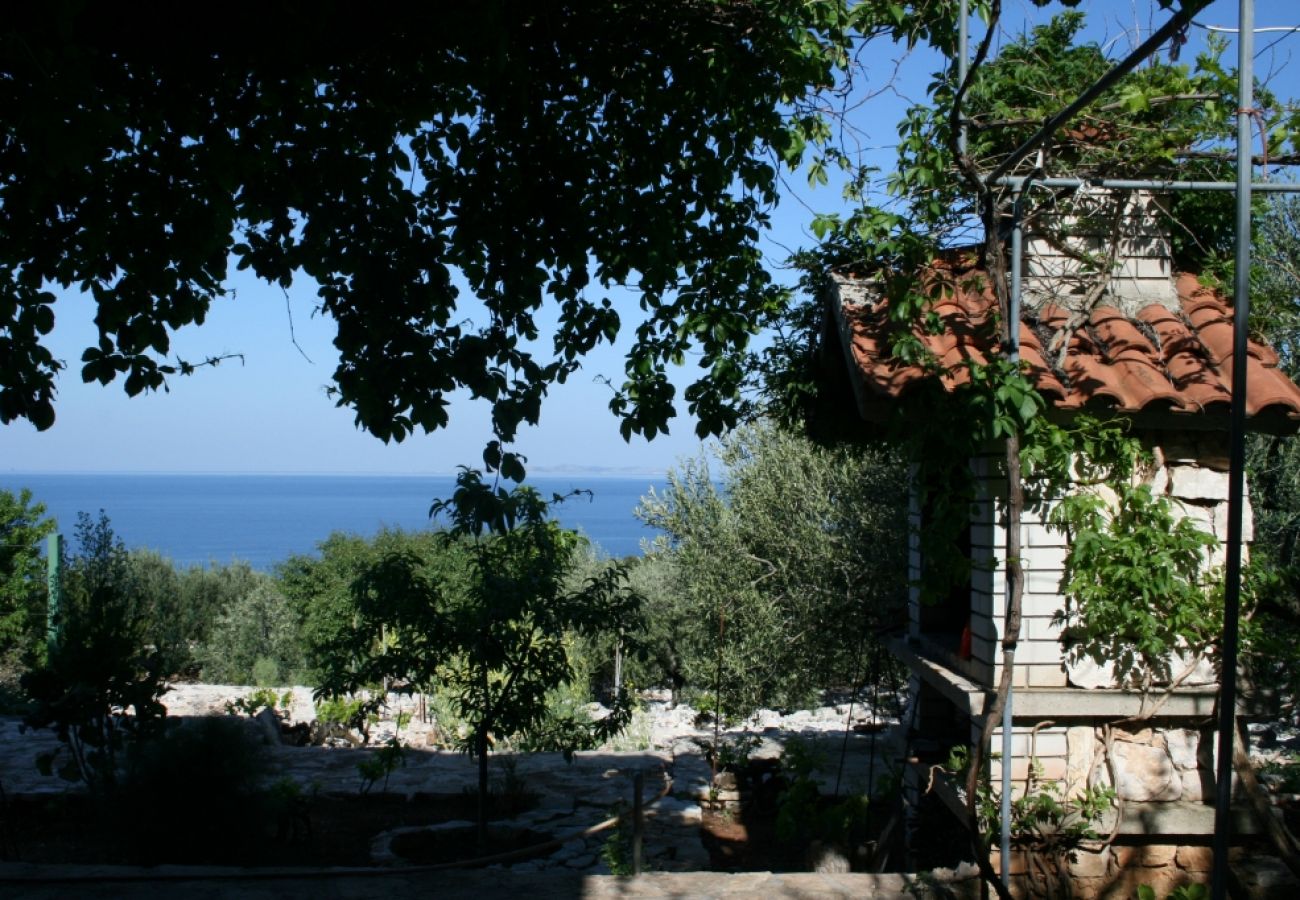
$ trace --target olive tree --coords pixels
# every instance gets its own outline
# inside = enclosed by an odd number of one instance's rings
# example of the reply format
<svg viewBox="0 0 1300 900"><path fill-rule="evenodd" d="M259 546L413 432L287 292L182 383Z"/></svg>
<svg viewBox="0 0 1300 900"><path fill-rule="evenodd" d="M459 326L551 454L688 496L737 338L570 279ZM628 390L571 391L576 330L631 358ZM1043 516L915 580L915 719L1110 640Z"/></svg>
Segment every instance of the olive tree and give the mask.
<svg viewBox="0 0 1300 900"><path fill-rule="evenodd" d="M899 462L888 450L850 447L824 448L766 422L736 429L712 450L718 472L708 455L685 461L669 473L667 489L644 498L638 514L646 523L666 532L651 553L673 561L678 608L658 613L689 627L672 641L686 682L695 691L713 694L715 709L725 716L745 715L761 705L792 707L810 699L817 690L855 682L862 649L873 641L877 630L896 621L905 598L905 479Z"/></svg>

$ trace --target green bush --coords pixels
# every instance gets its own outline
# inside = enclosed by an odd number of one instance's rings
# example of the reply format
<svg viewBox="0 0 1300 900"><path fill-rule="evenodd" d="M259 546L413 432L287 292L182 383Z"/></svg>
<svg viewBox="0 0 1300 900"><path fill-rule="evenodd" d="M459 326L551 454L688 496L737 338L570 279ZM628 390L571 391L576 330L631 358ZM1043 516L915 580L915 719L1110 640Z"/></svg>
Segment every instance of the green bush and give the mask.
<svg viewBox="0 0 1300 900"><path fill-rule="evenodd" d="M195 646L208 643L212 624L237 601L247 596L255 587L268 581L270 576L253 570L247 562L235 561L228 564L193 565L178 573L180 597L178 613L184 620L183 632Z"/></svg>
<svg viewBox="0 0 1300 900"><path fill-rule="evenodd" d="M249 684L272 686L296 679L304 669L301 647L300 621L290 602L270 579L262 579L218 616L212 626L208 640L198 653L204 680L212 683Z"/></svg>
<svg viewBox="0 0 1300 900"><path fill-rule="evenodd" d="M287 712L291 709L293 702L293 691L287 691L279 695L269 688L263 687L245 696L229 701L225 704L226 714L231 715L244 714L250 717L255 717L262 709L270 709L274 712Z"/></svg>
<svg viewBox="0 0 1300 900"><path fill-rule="evenodd" d="M359 624L368 626L369 613L361 607L353 585L384 558L409 558L422 577L453 590L464 578L464 555L459 545L432 531L383 530L371 540L337 531L318 545L318 555L295 555L277 567L277 585L296 617L303 684L321 685L326 673L344 681L375 687L382 685L383 675L368 675L362 671L374 656L384 652L382 632L360 653L355 639Z"/></svg>
<svg viewBox="0 0 1300 900"><path fill-rule="evenodd" d="M136 614L140 619L146 641L157 651L162 670L170 676L192 673L196 667L191 656L190 637L186 632L186 617L182 614L180 580L172 561L155 551L137 549L126 552L126 572L135 600Z"/></svg>
<svg viewBox="0 0 1300 900"><path fill-rule="evenodd" d="M269 837L266 833L274 818L259 790L267 768L262 748L242 720L208 717L181 726L168 728L157 740L137 744L128 756L128 770L120 789L113 821L121 830L125 854L138 863L168 862L211 863L224 861Z"/></svg>
<svg viewBox="0 0 1300 900"><path fill-rule="evenodd" d="M38 767L50 772L63 756L58 772L65 778L82 781L100 797L113 797L124 754L137 744L158 736L166 711L159 698L167 690L160 652L150 641L148 612L136 591L126 550L114 534L105 514L94 520L82 513L76 529L79 553L66 562L56 644L50 649L46 663L23 676L22 684L34 704L25 719L26 726L54 730L62 745L57 752L38 756Z"/></svg>

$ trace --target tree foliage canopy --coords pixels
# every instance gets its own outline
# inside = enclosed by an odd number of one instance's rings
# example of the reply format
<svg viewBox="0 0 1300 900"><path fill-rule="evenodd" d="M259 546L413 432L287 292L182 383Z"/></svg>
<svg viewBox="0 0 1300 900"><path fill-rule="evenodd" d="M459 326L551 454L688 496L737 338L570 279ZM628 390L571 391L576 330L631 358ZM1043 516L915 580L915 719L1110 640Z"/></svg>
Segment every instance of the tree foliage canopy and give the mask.
<svg viewBox="0 0 1300 900"><path fill-rule="evenodd" d="M95 304L98 338L78 360L83 380L122 383L128 395L166 387L168 377L220 359L184 360L171 355L174 330L203 321L234 265L282 287L301 279L317 284L319 309L337 323L335 393L361 426L387 441L447 425L449 396L459 390L490 403L497 440L509 443L521 423L536 423L548 388L571 376L589 350L634 328L624 382L609 401L625 436L663 432L683 401L705 435L735 424L746 342L787 300L763 267L757 243L778 196L780 166L795 166L833 133L824 96L842 90L855 48L876 35L953 50L955 1L820 0L608 2L595 9L563 0L507 1L358 17L343 4L236 4L214 20L174 26L164 42L150 40L153 12L102 9L69 0L15 12L0 28L0 270L0 423L25 418L46 429L54 420L55 375L68 364L50 351L55 288L84 290ZM691 353L702 369L680 398L665 371ZM520 477L520 461L497 448L485 462ZM614 301L623 288L640 304L633 325Z"/></svg>
<svg viewBox="0 0 1300 900"><path fill-rule="evenodd" d="M756 242L776 197L778 160L800 154L781 107L832 81L850 19L843 3L610 2L595 11L560 0L535 3L493 2L357 18L341 3L303 10L290 3L226 8L219 20L178 27L163 43L138 37L146 13L56 2L7 18L0 41L0 332L6 363L0 383L0 422L26 418L43 429L53 422L54 377L62 366L44 342L55 323L53 287L80 288L94 298L99 338L81 357L81 377L106 383L122 376L127 394L163 387L168 374L191 372L195 362L169 359L172 330L201 321L224 289L231 262L283 287L304 276L318 284L320 308L337 322L336 395L368 430L388 441L447 424L448 395L460 388L491 402L496 432L509 441L520 422L536 422L546 390L573 373L584 353L618 334L622 322L608 293L623 284L636 293L643 313L625 384L611 403L626 433L656 434L673 414L674 390L663 369L696 348L705 371L685 395L704 432L731 424L726 402L741 376L733 358L779 295L760 263Z"/></svg>

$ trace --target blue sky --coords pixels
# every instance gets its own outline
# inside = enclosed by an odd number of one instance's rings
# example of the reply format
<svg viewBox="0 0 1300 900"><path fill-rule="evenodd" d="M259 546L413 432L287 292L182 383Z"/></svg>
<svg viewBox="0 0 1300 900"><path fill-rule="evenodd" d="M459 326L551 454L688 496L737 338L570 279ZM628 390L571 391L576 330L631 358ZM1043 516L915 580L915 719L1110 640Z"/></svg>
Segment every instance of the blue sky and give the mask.
<svg viewBox="0 0 1300 900"><path fill-rule="evenodd" d="M288 294L240 275L231 280L232 296L215 302L204 326L183 329L173 337L174 354L192 360L231 352L244 357L172 382L170 392L127 398L117 383L106 387L80 383L80 351L95 341L92 304L84 296L62 295L56 305L57 324L50 341L56 356L70 363L58 382L57 421L49 431L38 432L24 421L0 427L0 467L11 472L69 471L439 473L476 462L489 433L486 407L466 401L453 404L451 427L429 436L416 435L400 445L386 445L354 427L351 411L337 408L324 390L335 365L332 320L314 314L314 292L309 284L296 285ZM522 431L518 444L535 474L570 468L658 474L699 447L684 409L667 436L624 443L607 405L611 392L598 378L620 383L625 341L592 353L569 383L553 389L539 427ZM863 85L878 92L851 115L865 156L882 167L891 164L896 124L908 103L923 100L925 85L941 61L920 53L909 56L880 44L864 55ZM790 249L813 243L806 227L811 208L833 212L839 204L835 189L807 190L800 174L786 176L791 192L778 209L764 252L778 277L791 283L795 276L779 268ZM1091 35L1121 53L1166 19L1148 0L1095 0L1081 5L1089 11ZM1265 33L1257 38L1259 73L1281 98L1300 95L1300 36ZM1300 25L1300 11L1291 0L1258 0L1256 26ZM1002 30L1011 35L1047 15L1027 0L1007 0ZM1197 18L1201 24L1234 27L1238 16L1237 0L1219 0ZM1205 38L1205 29L1193 28L1184 58L1190 60ZM630 334L635 323L635 303L626 304L623 329ZM690 380L690 360L678 389ZM1228 57L1235 63L1235 42Z"/></svg>

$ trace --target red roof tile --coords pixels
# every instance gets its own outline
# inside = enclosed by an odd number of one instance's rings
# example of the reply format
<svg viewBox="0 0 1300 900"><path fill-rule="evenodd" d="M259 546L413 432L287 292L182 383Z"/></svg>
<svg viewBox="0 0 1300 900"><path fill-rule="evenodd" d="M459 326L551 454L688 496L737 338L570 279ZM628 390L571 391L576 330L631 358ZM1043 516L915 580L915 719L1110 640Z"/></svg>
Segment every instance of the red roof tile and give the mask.
<svg viewBox="0 0 1300 900"><path fill-rule="evenodd" d="M1181 309L1174 312L1157 303L1144 307L1132 320L1115 307L1098 306L1086 322L1075 322L1069 335L1063 330L1072 323L1067 310L1051 303L1020 322L1021 356L1036 386L1054 406L1065 410L1086 408L1129 414L1167 411L1175 414L1224 413L1229 409L1233 360L1231 304L1221 294L1201 286L1193 275L1180 275L1175 283ZM948 259L937 264L921 283L935 298L931 308L942 327L932 332L919 327L913 330L936 365L909 364L892 357L885 301L838 302L841 332L861 390L885 401L896 399L923 385L938 383L949 391L970 381L964 361L986 362L996 339L994 319L996 300L981 273ZM1278 367L1279 357L1271 348L1249 341L1247 416L1280 420L1292 430L1300 426L1300 389ZM837 275L838 284L865 286L859 279Z"/></svg>

